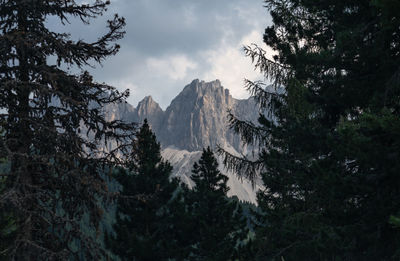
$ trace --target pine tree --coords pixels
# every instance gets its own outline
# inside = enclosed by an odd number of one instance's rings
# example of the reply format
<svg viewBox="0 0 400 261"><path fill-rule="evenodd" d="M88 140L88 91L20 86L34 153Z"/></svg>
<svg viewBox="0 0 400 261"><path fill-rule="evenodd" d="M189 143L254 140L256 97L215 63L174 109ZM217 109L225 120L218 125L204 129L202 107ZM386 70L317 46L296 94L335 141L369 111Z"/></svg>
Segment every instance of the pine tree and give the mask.
<svg viewBox="0 0 400 261"><path fill-rule="evenodd" d="M136 138L133 142L133 149L131 153L131 161L129 170L122 170L116 177L118 181L122 186L121 194L118 200L117 213L117 219L116 223L113 227L115 231L115 236L109 235L107 241L109 248L123 260L167 260L175 256L178 249L176 235L179 224L173 222L179 222L175 217L178 213L176 208L179 204L178 182L175 180L170 181L170 177L172 169L171 165L167 162L163 161L160 152L160 144L157 142L155 134L151 131L146 119L137 134Z"/></svg>
<svg viewBox="0 0 400 261"><path fill-rule="evenodd" d="M0 260L9 260L7 257L13 244L17 230L16 223L16 219L11 208L3 208L3 210L0 214ZM5 190L6 177L0 177L0 195ZM6 161L0 158L0 170L6 168Z"/></svg>
<svg viewBox="0 0 400 261"><path fill-rule="evenodd" d="M230 189L227 185L228 177L222 174L218 169L218 163L209 147L204 149L199 162L194 164L191 177L195 184L193 190L189 195L188 204L193 220L192 236L194 241L192 248L192 252L189 256L190 260L236 260L240 258L240 242L246 238L248 232L241 208L237 201L228 198L226 194Z"/></svg>
<svg viewBox="0 0 400 261"><path fill-rule="evenodd" d="M0 1L0 91L1 127L4 131L4 138L0 145L10 165L10 171L1 174L7 176L5 188L0 197L0 211L10 207L17 217L18 232L9 253L10 260L23 260L100 259L103 252L95 237L83 232L82 221L87 219L89 229L96 232L102 215L99 200L107 198L107 185L104 180L103 167L117 162L115 151L108 153L97 150L100 144L113 138L120 143L130 136L133 126L116 121L107 122L99 108L114 102L122 102L128 93L120 93L108 85L95 83L87 71L77 76L63 70L65 67L83 71L84 66L102 62L106 58L117 53L119 46L112 43L124 36L123 27L126 21L116 15L112 20L108 21L108 32L91 43L80 40L74 41L68 33L51 32L46 21L49 16L59 18L60 24L65 24L75 18L88 25L90 20L104 13L110 1L98 0L90 4L82 3L72 0L31 1L19 0ZM84 138L86 134L93 136L91 140ZM79 133L85 128L87 133Z"/></svg>
<svg viewBox="0 0 400 261"><path fill-rule="evenodd" d="M275 88L266 88L264 83L247 81L248 88L264 110L257 124L243 121L231 115L231 126L241 134L245 142L258 144L261 149L258 159L254 162L225 153L227 166L238 171L240 176L253 178L260 172L266 189L258 193L258 204L265 214L259 218L261 225L257 232L258 260L364 260L394 260L398 258L399 232L388 223L390 215L398 212L400 195L398 174L400 166L397 160L400 143L398 132L400 124L399 109L400 87L399 74L400 48L399 42L400 6L399 1L300 1L266 0L266 5L271 12L274 24L265 29L264 42L278 53L271 59L267 59L265 51L256 46L245 47L245 51L268 80L272 81Z"/></svg>

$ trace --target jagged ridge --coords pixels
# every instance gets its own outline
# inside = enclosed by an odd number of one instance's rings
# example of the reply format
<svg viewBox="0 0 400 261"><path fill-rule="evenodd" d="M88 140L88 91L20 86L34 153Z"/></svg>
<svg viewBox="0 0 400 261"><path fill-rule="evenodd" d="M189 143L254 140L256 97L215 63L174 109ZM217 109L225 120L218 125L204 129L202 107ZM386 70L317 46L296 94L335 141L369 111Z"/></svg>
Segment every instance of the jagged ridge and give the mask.
<svg viewBox="0 0 400 261"><path fill-rule="evenodd" d="M190 185L190 178L187 176L193 164L200 156L199 151L208 146L214 148L217 144L236 154L246 153L246 148L241 142L239 136L229 129L227 115L228 108L240 118L256 121L258 117L258 109L253 99L240 100L233 98L230 94L228 89L224 89L219 80L206 82L196 79L184 88L172 101L164 112L151 96L145 97L136 108L128 104L120 104L105 108L107 118L111 120L117 119L141 123L146 117L163 148L163 156L173 164L175 174L179 176ZM243 200L255 202L255 194L249 183L239 181L233 173L228 173L231 190L229 194L236 195Z"/></svg>

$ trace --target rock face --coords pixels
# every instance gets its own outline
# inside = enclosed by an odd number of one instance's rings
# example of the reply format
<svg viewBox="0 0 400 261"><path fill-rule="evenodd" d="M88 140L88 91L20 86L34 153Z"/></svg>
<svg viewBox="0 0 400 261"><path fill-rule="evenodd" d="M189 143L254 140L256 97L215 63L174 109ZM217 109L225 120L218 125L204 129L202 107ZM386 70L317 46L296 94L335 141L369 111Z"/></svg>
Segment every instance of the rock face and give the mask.
<svg viewBox="0 0 400 261"><path fill-rule="evenodd" d="M207 83L196 80L186 86L180 94L172 101L170 106L166 109L166 116L163 125L165 131L161 132L160 138L164 145L168 146L172 145L190 151L197 151L208 146L214 147L227 139L233 144L233 137L228 129L226 128L227 124L226 111L234 106L235 102L233 98L229 95L229 91L223 88L218 80Z"/></svg>
<svg viewBox="0 0 400 261"><path fill-rule="evenodd" d="M228 124L227 111L231 110L239 118L256 122L258 115L258 109L253 99L240 100L235 99L229 94L229 90L223 88L219 80L208 82L194 80L188 85L172 101L165 111L149 96L145 97L136 108L128 104L111 105L104 109L108 120L120 119L126 121L141 123L146 118L154 131L163 148L162 156L173 165L175 174L191 187L190 173L193 163L200 158L202 149L208 146L212 148L219 145L236 154L246 153L246 148L241 142L239 136L229 129ZM240 199L255 202L255 193L249 183L239 181L233 173L226 173L230 179L229 184L231 188L230 195L237 195Z"/></svg>
<svg viewBox="0 0 400 261"><path fill-rule="evenodd" d="M152 125L154 129L160 129L160 125L162 122L164 113L158 104L153 100L151 96L147 96L141 101L139 103L136 109L134 117L137 122L143 122L147 117L147 119Z"/></svg>
<svg viewBox="0 0 400 261"><path fill-rule="evenodd" d="M143 99L135 110L134 121L141 122L147 118L161 143L164 148L171 146L190 151L198 151L208 146L214 147L218 144L232 146L237 152L242 152L242 147L239 136L234 133L228 127L227 111L230 110L238 117L256 121L258 116L258 111L254 102L252 99L242 100L233 99L228 90L223 88L219 80L208 82L194 80L191 84L187 85L179 95L173 100L164 113L155 101L149 96Z"/></svg>

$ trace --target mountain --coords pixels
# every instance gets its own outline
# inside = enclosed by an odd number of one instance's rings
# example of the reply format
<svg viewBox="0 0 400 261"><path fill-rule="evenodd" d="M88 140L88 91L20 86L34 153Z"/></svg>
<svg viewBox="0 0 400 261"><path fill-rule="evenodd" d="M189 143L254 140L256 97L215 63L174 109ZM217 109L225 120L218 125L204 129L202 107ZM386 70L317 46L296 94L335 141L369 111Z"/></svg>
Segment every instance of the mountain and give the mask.
<svg viewBox="0 0 400 261"><path fill-rule="evenodd" d="M141 100L136 108L129 104L110 105L104 108L107 119L112 120L118 119L131 122L142 122L146 117L162 146L162 154L165 159L171 162L174 168L174 175L179 177L191 187L190 175L193 164L200 158L202 149L208 146L215 148L218 144L230 152L237 155L248 153L248 148L242 144L239 136L229 129L228 124L227 111L231 110L233 114L240 118L256 122L258 117L258 109L253 99L238 100L231 96L228 89L224 88L219 80L206 82L196 79L186 86L172 101L164 112L150 95ZM230 178L228 184L231 189L228 195L237 195L241 200L255 202L255 191L248 181L238 179L235 174L223 170L223 166L220 161L221 170Z"/></svg>

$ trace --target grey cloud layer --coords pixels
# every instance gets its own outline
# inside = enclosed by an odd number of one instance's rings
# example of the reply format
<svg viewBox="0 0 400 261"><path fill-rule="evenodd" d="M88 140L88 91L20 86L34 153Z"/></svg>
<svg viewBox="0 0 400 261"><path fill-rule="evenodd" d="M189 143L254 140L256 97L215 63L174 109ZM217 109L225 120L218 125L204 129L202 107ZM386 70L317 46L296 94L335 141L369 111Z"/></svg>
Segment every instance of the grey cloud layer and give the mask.
<svg viewBox="0 0 400 261"><path fill-rule="evenodd" d="M206 57L205 53L217 50L221 52L226 48L238 48L242 39L255 30L262 34L263 29L268 23L267 11L263 6L262 0L114 0L105 16L92 22L90 26L83 26L75 21L66 28L76 38L93 40L104 31L105 21L115 13L125 17L127 22L125 38L120 41L121 47L120 53L105 62L103 67L97 66L95 70L90 70L97 80L118 85L121 89L129 87L133 90L129 101L134 104L146 95L152 95L164 108L176 94L191 80L211 73L213 62L210 57ZM56 25L56 21L49 19L49 23L54 25L54 29L61 31L66 30ZM160 72L163 67L173 67L167 75ZM175 71L180 77L170 77Z"/></svg>
<svg viewBox="0 0 400 261"><path fill-rule="evenodd" d="M243 35L248 29L250 20L241 19L239 16L239 11L242 7L244 1L229 1L225 0L213 1L154 0L143 0L139 1L133 1L122 8L118 8L125 17L127 17L128 24L127 28L128 32L125 42L129 42L135 47L142 52L154 55L177 51L191 53L195 51L207 49L216 47L219 43L220 38L230 29L233 33L232 37ZM116 3L122 5L120 1Z"/></svg>

